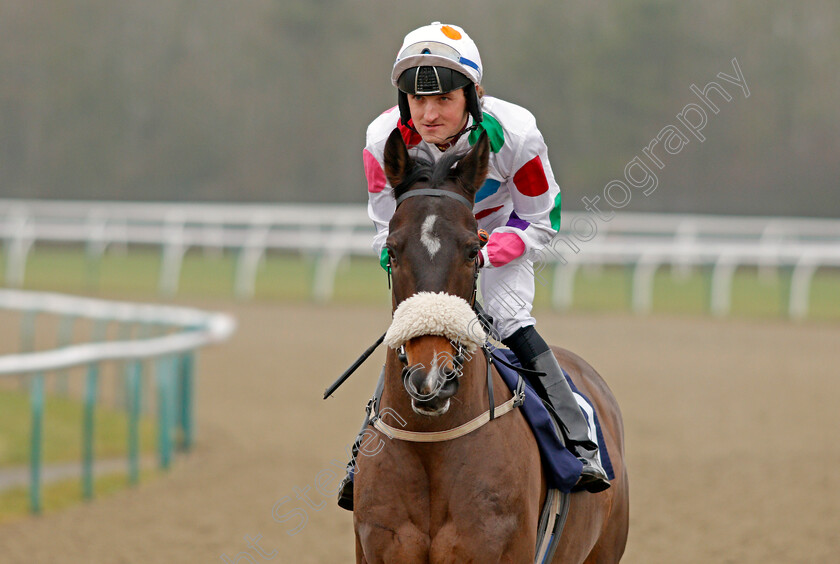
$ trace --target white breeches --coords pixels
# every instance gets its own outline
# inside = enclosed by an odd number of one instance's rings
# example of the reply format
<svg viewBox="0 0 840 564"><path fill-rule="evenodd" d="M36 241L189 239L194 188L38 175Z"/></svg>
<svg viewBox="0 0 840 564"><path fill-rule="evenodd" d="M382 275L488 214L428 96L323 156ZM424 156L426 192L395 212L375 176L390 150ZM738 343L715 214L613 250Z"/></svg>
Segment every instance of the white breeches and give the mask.
<svg viewBox="0 0 840 564"><path fill-rule="evenodd" d="M481 269L479 284L484 308L493 319L493 327L498 334L491 336L500 340L508 337L517 330L525 326L534 325L536 320L531 314L535 292L535 278L532 261L527 260L527 254L501 267Z"/></svg>

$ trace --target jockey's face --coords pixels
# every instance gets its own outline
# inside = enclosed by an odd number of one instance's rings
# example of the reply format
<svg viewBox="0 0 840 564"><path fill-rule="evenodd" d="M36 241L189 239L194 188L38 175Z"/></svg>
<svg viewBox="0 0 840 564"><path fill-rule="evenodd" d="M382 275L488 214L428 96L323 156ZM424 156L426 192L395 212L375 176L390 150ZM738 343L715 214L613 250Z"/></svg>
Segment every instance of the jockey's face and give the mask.
<svg viewBox="0 0 840 564"><path fill-rule="evenodd" d="M458 89L444 94L423 96L409 95L408 100L411 116L414 126L425 142L443 144L448 142L449 138L460 132L466 124L467 119L466 98L462 89Z"/></svg>

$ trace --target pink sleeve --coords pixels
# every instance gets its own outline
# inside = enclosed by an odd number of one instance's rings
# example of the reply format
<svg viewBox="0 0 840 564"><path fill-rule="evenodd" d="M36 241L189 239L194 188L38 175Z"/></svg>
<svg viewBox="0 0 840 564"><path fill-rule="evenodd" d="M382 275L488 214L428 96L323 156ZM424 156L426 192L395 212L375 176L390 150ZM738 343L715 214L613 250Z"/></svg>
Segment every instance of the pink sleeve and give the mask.
<svg viewBox="0 0 840 564"><path fill-rule="evenodd" d="M523 255L526 249L525 244L519 236L513 233L494 231L490 236L488 242L482 252L485 256L485 264L489 263L489 266L496 267L502 266Z"/></svg>
<svg viewBox="0 0 840 564"><path fill-rule="evenodd" d="M364 169L368 187L368 192L373 193L378 193L382 191L386 184L386 179L382 167L373 155L367 149L363 149L363 155Z"/></svg>

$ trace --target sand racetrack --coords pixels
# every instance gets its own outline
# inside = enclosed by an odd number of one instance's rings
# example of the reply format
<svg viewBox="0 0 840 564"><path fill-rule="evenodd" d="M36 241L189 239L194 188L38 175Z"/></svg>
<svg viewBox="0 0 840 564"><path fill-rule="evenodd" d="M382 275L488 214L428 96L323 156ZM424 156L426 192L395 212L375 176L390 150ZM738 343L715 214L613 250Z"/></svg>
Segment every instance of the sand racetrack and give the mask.
<svg viewBox="0 0 840 564"><path fill-rule="evenodd" d="M623 409L631 490L630 536L624 563L840 562L840 380L840 328L838 324L624 315L558 315L543 311L537 315L541 331L549 341L575 351L596 367L612 387ZM234 312L241 326L231 342L205 351L200 355L197 410L198 444L168 475L115 495L58 513L0 526L0 563L185 563L229 561L302 563L353 562L352 518L317 490L336 487L336 462L345 463L345 448L355 436L384 353L380 350L331 400L323 401L320 394L386 327L389 313L380 308L204 302L195 305ZM254 538L266 556L247 546L246 537Z"/></svg>

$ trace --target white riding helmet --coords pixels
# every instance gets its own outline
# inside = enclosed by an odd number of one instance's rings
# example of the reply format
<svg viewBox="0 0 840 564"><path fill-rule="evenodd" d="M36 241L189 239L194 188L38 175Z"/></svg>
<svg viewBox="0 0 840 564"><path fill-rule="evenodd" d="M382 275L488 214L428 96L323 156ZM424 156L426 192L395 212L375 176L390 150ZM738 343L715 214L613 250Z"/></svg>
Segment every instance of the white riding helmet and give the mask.
<svg viewBox="0 0 840 564"><path fill-rule="evenodd" d="M407 126L410 118L407 95L436 95L463 88L467 99L467 108L476 123L481 122L482 114L474 86L481 83L483 72L481 59L476 45L463 29L455 25L433 22L432 24L419 28L406 35L398 54L392 70L392 84L398 88L398 98L402 121Z"/></svg>

